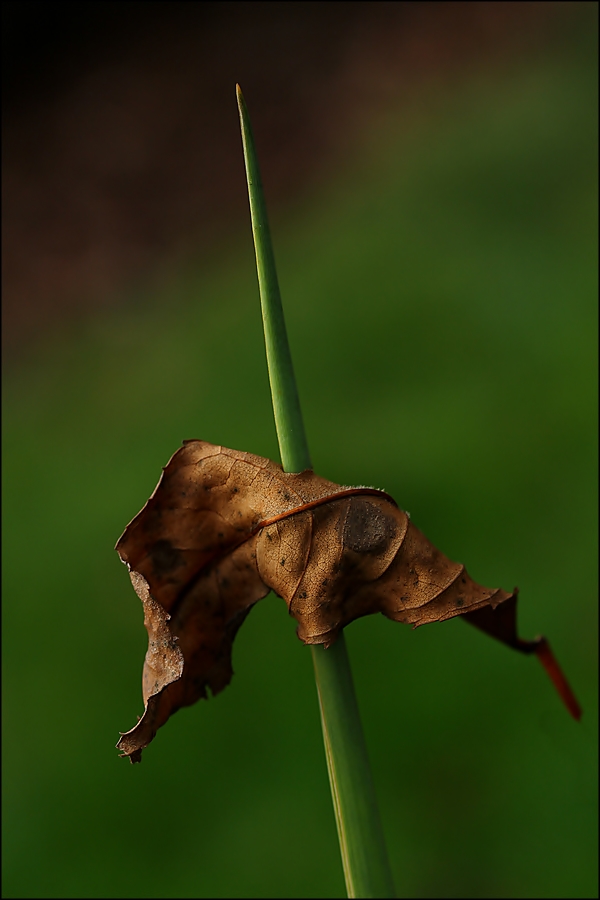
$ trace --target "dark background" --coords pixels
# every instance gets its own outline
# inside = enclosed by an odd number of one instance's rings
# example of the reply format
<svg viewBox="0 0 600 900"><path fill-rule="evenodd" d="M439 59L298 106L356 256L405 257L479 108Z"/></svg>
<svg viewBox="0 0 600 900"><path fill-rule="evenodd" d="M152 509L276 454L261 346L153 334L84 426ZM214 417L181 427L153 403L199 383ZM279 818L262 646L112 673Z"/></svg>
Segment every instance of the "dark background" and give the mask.
<svg viewBox="0 0 600 900"><path fill-rule="evenodd" d="M141 711L140 680L146 640L138 601L113 548L120 532L149 496L166 461L184 438L195 437L278 458L265 364L234 88L240 81L252 116L268 199L283 297L315 471L342 484L373 484L388 490L432 541L485 585L520 588L520 632L547 634L585 710L580 725L568 718L540 666L455 620L413 632L377 616L352 624L347 637L398 893L418 897L597 897L597 5L553 3L4 3L3 8L3 343L3 876L5 897L340 896L344 891L310 659L280 601L272 596L259 603L235 640L233 684L219 697L176 714L133 768L112 747Z"/></svg>
<svg viewBox="0 0 600 900"><path fill-rule="evenodd" d="M587 4L517 3L365 3L9 2L3 4L3 241L4 347L9 356L62 319L126 299L129 286L152 282L158 271L178 271L183 261L203 262L245 226L247 209L236 119L231 113L231 83L239 80L248 96L274 211L326 183L355 150L375 120L391 110L413 118L434 115L452 86L478 76L480 69L508 71L515 61L553 45L579 41Z"/></svg>

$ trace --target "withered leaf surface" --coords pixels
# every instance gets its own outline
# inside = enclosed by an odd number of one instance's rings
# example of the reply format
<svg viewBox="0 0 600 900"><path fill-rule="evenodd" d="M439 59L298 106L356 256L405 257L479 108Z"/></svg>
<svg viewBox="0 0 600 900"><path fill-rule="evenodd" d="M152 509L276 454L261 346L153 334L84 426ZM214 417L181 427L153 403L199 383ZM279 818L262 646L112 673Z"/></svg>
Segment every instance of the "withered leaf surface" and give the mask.
<svg viewBox="0 0 600 900"><path fill-rule="evenodd" d="M279 464L255 455L195 440L185 442L169 461L151 498L128 526L116 545L142 603L149 642L143 673L144 715L133 729L122 735L117 747L135 763L158 729L177 709L223 689L232 678L232 644L238 629L254 604L272 590L286 601L290 614L298 621L298 636L307 644L331 645L345 625L362 616L379 611L391 619L416 626L460 616L517 650L538 653L572 714L579 718L580 710L545 640L521 641L516 634L516 589L512 594L476 585L461 564L451 562L426 539L390 496L373 488L345 488L307 471L297 474L284 473Z"/></svg>

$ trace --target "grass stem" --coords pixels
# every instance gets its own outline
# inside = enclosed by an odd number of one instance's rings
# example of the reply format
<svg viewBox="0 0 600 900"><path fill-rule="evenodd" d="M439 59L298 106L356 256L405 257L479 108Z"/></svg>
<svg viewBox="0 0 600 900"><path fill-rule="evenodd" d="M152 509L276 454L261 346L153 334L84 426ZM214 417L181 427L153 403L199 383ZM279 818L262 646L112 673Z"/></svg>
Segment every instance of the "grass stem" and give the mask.
<svg viewBox="0 0 600 900"><path fill-rule="evenodd" d="M375 898L390 898L395 896L391 873L343 632L332 647L326 650L321 646L311 647L319 699L327 762L348 897ZM238 84L236 88L242 134L268 366L274 413L282 463L284 471L297 472L312 468L302 417L285 324L261 181L250 122L244 99Z"/></svg>

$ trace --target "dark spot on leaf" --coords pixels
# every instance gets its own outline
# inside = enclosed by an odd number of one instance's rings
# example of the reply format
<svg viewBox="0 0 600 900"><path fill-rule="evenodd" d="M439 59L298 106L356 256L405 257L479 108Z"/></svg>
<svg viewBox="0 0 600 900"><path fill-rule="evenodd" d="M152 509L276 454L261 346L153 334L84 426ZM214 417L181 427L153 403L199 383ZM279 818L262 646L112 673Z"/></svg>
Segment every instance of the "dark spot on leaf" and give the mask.
<svg viewBox="0 0 600 900"><path fill-rule="evenodd" d="M184 564L180 551L173 547L169 540L165 539L160 539L153 544L149 551L151 556L154 570L157 574L165 574L175 568Z"/></svg>
<svg viewBox="0 0 600 900"><path fill-rule="evenodd" d="M396 531L396 525L393 518L386 515L377 505L359 497L353 497L350 503L348 514L344 522L342 539L345 546L354 551L361 553L376 552L384 548Z"/></svg>

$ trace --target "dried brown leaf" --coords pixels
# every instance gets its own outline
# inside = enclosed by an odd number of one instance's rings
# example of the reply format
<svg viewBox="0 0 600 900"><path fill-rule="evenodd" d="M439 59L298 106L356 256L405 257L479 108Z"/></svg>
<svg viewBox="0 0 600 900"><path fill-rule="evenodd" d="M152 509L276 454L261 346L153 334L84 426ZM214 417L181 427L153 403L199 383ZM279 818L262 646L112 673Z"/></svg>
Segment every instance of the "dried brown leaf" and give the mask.
<svg viewBox="0 0 600 900"><path fill-rule="evenodd" d="M117 747L135 763L160 726L179 708L226 687L232 676L231 652L235 634L254 604L272 590L284 599L298 624L298 636L307 644L331 645L345 625L362 616L379 611L393 620L417 626L459 616L519 651L538 654L574 717L581 712L545 640L521 641L516 634L516 589L512 594L482 587L471 580L464 566L450 561L428 541L389 495L371 488L346 488L311 473L285 474L278 464L253 454L235 451L200 441L187 441L171 458L150 500L125 530L116 547L142 603L149 640L143 675L144 715L133 729L122 736Z"/></svg>

